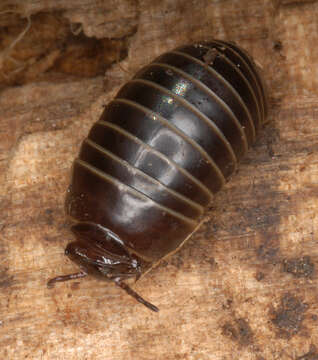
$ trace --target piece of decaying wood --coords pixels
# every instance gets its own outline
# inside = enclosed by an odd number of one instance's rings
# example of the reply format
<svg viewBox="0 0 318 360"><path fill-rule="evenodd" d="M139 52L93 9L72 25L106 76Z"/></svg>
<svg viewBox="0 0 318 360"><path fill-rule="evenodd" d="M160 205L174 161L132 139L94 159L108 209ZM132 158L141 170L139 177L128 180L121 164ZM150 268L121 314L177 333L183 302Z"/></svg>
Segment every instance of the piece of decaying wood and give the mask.
<svg viewBox="0 0 318 360"><path fill-rule="evenodd" d="M0 357L8 359L208 359L218 360L229 359L299 359L318 356L314 344L318 344L317 323L317 197L318 193L317 180L318 148L317 53L312 45L318 41L315 28L318 3L301 6L280 6L269 1L248 0L234 1L104 1L94 2L85 0L64 2L31 0L26 3L5 0L0 7L17 10L17 35L23 27L26 16L40 26L42 17L50 20L49 24L64 24L62 30L77 24L85 41L90 41L94 35L103 42L107 38L125 39L124 47L127 51L119 65L112 59L104 77L85 70L82 75L66 72L63 66L50 67L24 84L23 76L19 86L2 88L0 97ZM216 198L209 211L207 221L182 249L136 284L136 290L161 308L160 314L152 314L110 284L87 279L57 286L50 290L46 288L46 281L57 274L69 273L77 268L63 256L64 245L72 238L67 229L63 210L65 193L69 180L71 163L92 123L97 120L105 104L129 77L120 67L132 73L162 52L181 44L211 37L223 38L236 41L250 52L261 65L270 91L271 111L270 122L232 180ZM31 52L20 43L25 62L34 67L42 58L36 55L42 44L25 37ZM27 35L41 38L31 27ZM74 44L66 41L66 49L74 49Z"/></svg>

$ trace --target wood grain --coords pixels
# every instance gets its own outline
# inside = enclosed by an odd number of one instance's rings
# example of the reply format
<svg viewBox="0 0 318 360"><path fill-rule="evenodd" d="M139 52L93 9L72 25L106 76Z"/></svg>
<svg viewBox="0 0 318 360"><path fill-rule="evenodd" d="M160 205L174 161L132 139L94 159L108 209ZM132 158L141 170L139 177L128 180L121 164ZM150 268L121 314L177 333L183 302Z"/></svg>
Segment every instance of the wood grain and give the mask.
<svg viewBox="0 0 318 360"><path fill-rule="evenodd" d="M25 39L30 48L17 44L13 57L23 52L23 63L28 65L20 70L22 74L36 64L34 78L19 77L19 82L2 85L0 98L0 359L65 359L216 360L318 359L318 298L317 294L318 232L318 83L317 22L318 2L301 1L239 0L205 0L73 1L46 1L30 0L23 5L19 1L5 0L0 5L0 22L10 35L19 33L26 23L26 17L31 17L31 28ZM64 247L71 238L64 215L64 198L69 180L71 163L91 125L97 120L103 108L129 76L160 53L181 44L214 37L236 41L250 52L261 66L269 89L271 108L269 123L241 165L239 171L216 198L207 215L207 221L179 252L162 263L135 285L135 289L161 309L156 315L135 302L114 286L90 278L58 285L53 289L47 289L45 281L56 275L76 271L76 267L63 254ZM82 75L63 72L54 59L47 68L40 67L38 53L43 38L32 33L32 18L36 25L40 12L55 17L50 24L63 23L66 29L71 25L81 32L83 48L92 37L122 41L126 50L121 62L111 60L104 77L85 70ZM0 55L9 46L4 37L0 45ZM74 43L65 41L65 49L71 49Z"/></svg>

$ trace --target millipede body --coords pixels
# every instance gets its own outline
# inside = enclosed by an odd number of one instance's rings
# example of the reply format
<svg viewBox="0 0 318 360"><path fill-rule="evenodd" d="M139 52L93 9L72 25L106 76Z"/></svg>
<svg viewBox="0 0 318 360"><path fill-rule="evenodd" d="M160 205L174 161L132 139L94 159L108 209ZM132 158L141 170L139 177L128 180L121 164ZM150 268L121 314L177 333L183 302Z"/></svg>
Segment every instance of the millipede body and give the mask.
<svg viewBox="0 0 318 360"><path fill-rule="evenodd" d="M160 56L143 68L121 88L116 96L106 107L99 120L94 124L82 145L79 155L74 161L72 179L66 198L66 212L73 222L71 229L77 239L67 246L65 253L81 267L79 273L56 277L49 281L47 285L92 274L112 281L150 309L158 311L156 307L142 298L128 286L125 280L132 278L137 279L162 259L177 250L189 237L199 225L207 205L211 203L214 194L219 191L237 167L239 161L250 147L267 116L267 104L264 86L254 62L244 50L232 43L218 40L179 47Z"/></svg>

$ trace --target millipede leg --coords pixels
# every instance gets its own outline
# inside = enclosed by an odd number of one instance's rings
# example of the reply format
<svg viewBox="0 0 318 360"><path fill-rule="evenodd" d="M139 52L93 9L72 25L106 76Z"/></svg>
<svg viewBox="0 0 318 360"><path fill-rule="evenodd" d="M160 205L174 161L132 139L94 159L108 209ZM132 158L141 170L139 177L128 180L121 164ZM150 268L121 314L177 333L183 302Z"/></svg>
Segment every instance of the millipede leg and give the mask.
<svg viewBox="0 0 318 360"><path fill-rule="evenodd" d="M120 281L121 280L114 280L115 284L125 290L127 294L128 294L144 305L151 310L155 312L158 312L159 310L157 307L144 299L133 290L126 284L125 283Z"/></svg>
<svg viewBox="0 0 318 360"><path fill-rule="evenodd" d="M53 287L56 282L62 282L75 279L82 278L87 276L87 273L83 272L79 272L77 273L76 273L60 276L54 278L49 280L47 283L47 287L51 288L52 287Z"/></svg>

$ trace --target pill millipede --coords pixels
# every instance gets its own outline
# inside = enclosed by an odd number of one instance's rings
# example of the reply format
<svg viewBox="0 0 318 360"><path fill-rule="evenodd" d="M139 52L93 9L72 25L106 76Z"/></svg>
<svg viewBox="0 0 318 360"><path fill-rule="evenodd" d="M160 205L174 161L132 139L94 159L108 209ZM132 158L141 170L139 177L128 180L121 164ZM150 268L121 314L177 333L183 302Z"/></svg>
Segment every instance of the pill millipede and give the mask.
<svg viewBox="0 0 318 360"><path fill-rule="evenodd" d="M151 310L158 311L157 307L142 298L124 281L132 278L136 280L164 258L178 250L200 225L206 209L213 199L213 195L218 192L237 168L238 163L253 143L267 116L268 106L266 91L257 66L247 52L235 44L227 41L216 40L179 47L165 53L143 68L121 88L115 97L105 108L100 118L92 127L87 137L83 142L78 156L73 163L72 178L66 197L65 207L67 216L72 220L71 230L77 239L66 246L65 254L81 268L77 273L55 277L48 282L48 287L57 282L80 278L90 274L113 282Z"/></svg>

